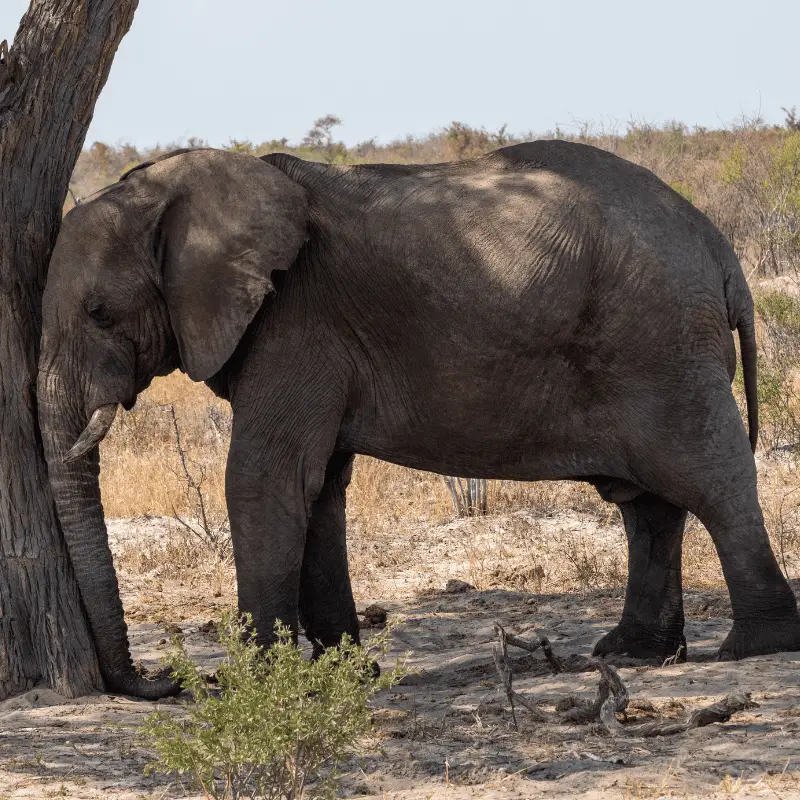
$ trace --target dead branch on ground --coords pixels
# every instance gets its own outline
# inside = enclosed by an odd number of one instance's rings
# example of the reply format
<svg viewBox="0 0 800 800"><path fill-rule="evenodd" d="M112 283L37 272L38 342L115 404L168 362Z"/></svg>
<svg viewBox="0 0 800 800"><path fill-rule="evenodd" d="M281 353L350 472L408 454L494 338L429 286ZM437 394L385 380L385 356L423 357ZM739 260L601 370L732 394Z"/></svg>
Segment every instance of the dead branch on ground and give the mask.
<svg viewBox="0 0 800 800"><path fill-rule="evenodd" d="M494 628L499 640L493 646L493 654L496 668L511 708L514 725L518 727L515 705L523 707L531 713L535 721L554 724L600 723L611 736L637 738L672 735L719 722L726 722L734 713L757 707L748 694L732 694L712 705L694 712L685 721L655 720L633 725L622 725L616 715L625 711L629 700L628 690L615 668L602 659L593 657L577 657L566 662L555 655L547 637L537 633L529 641L508 633L496 622ZM591 700L570 695L558 701L555 713L545 712L537 704L513 689L513 671L508 655L509 644L532 653L542 650L553 674L597 671L601 675L596 698Z"/></svg>

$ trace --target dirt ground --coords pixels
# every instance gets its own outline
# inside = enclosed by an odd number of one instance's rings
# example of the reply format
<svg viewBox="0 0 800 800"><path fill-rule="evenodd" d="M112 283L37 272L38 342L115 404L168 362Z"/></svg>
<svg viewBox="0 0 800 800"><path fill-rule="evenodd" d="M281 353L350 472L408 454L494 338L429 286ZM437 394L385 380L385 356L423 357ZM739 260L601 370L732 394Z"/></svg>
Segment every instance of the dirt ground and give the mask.
<svg viewBox="0 0 800 800"><path fill-rule="evenodd" d="M359 609L375 601L388 610L393 629L394 656L409 651L414 673L376 702L373 731L360 756L352 758L345 780L345 796L399 798L674 797L762 796L779 798L800 797L800 653L756 658L737 663L718 663L710 659L730 626L728 596L711 575L708 588L686 590L688 663L661 668L628 662L619 670L630 691L629 720L642 720L660 716L679 719L731 692L750 692L759 707L736 715L732 720L676 736L647 739L610 738L594 726L539 725L518 708L519 730L515 729L492 662L493 621L523 636L534 628L548 635L558 655L588 654L594 641L614 624L622 607L621 570L624 548L621 528L615 518L603 523L574 514L535 520L520 514L486 520L402 528L373 540L357 529L352 535L355 583ZM40 688L0 704L0 798L64 797L108 800L196 797L191 790L164 776L144 776L148 750L131 742L136 723L158 706L168 709L175 701L157 704L102 694L70 701ZM235 601L234 579L230 567L168 568L153 555L169 547L177 532L167 519L114 521L110 534L120 570L134 658L150 668L158 665L172 635L180 632L195 657L210 668L222 655L204 623ZM514 652L515 689L528 696L552 702L569 693L593 698L597 685L596 673L550 676L541 657ZM478 588L452 594L443 590L450 578L471 582Z"/></svg>

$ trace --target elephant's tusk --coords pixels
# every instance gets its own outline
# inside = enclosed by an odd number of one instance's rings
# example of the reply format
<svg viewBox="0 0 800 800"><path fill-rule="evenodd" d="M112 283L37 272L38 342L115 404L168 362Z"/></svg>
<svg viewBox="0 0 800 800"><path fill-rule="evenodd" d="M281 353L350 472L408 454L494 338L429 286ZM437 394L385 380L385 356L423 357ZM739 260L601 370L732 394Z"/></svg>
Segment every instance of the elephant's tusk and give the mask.
<svg viewBox="0 0 800 800"><path fill-rule="evenodd" d="M73 446L62 458L62 463L70 463L81 457L98 445L105 436L113 423L117 410L118 404L108 404L95 409L87 425Z"/></svg>

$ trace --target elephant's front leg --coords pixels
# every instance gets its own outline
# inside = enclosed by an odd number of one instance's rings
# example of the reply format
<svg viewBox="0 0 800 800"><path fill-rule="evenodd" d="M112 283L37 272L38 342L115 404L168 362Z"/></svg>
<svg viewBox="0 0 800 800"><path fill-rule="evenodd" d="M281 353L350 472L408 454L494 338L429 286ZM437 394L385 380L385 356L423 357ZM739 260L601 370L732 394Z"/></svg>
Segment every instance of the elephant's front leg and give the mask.
<svg viewBox="0 0 800 800"><path fill-rule="evenodd" d="M275 642L274 626L277 620L291 628L296 637L298 626L300 583L309 513L323 483L323 469L317 474L299 465L289 470L280 472L250 471L237 459L229 457L226 479L226 494L230 520L238 587L239 612L252 614L259 644L267 646Z"/></svg>
<svg viewBox="0 0 800 800"><path fill-rule="evenodd" d="M314 504L306 536L301 572L299 602L300 622L317 655L323 648L337 645L345 632L355 641L359 642L359 628L349 575L346 541L346 489L352 473L353 456L348 453L335 453L329 462L323 488Z"/></svg>
<svg viewBox="0 0 800 800"><path fill-rule="evenodd" d="M687 512L646 491L630 501L618 503L624 521L629 553L628 580L622 619L618 625L598 641L594 649L594 655L620 654L643 659L661 661L678 653L680 661L686 658L681 571L682 540Z"/></svg>

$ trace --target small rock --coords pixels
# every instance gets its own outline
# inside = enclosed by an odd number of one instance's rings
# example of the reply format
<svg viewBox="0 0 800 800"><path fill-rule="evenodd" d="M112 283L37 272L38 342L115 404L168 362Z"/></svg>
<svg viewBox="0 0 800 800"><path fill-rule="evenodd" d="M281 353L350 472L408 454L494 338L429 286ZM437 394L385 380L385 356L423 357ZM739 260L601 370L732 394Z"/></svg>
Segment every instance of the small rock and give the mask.
<svg viewBox="0 0 800 800"><path fill-rule="evenodd" d="M465 581L457 579L449 579L445 585L444 592L450 594L455 594L464 593L475 590L475 587L471 584Z"/></svg>

